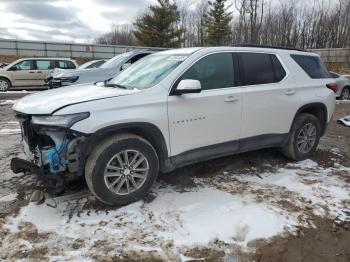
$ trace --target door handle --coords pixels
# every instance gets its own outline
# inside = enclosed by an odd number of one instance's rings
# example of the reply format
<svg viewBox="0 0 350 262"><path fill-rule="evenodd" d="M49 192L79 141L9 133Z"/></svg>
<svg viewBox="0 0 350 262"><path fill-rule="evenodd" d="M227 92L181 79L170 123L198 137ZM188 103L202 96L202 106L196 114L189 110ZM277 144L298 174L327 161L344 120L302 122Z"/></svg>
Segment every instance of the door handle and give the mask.
<svg viewBox="0 0 350 262"><path fill-rule="evenodd" d="M294 95L295 93L295 91L290 89L289 89L284 93L287 95Z"/></svg>
<svg viewBox="0 0 350 262"><path fill-rule="evenodd" d="M36 73L33 71L29 71L29 73Z"/></svg>
<svg viewBox="0 0 350 262"><path fill-rule="evenodd" d="M233 96L229 96L225 98L224 102L234 102L238 101L238 98L237 98Z"/></svg>
<svg viewBox="0 0 350 262"><path fill-rule="evenodd" d="M37 71L37 73L42 73L42 71Z"/></svg>

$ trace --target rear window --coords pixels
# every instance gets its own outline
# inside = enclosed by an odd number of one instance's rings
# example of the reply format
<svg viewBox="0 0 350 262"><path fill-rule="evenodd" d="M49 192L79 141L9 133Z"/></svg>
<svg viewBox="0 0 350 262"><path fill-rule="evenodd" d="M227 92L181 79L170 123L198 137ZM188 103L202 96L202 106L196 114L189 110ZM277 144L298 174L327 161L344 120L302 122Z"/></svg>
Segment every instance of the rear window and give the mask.
<svg viewBox="0 0 350 262"><path fill-rule="evenodd" d="M244 85L255 85L273 83L279 82L285 77L286 73L283 67L275 55L260 53L240 53L241 67L242 65L243 73Z"/></svg>
<svg viewBox="0 0 350 262"><path fill-rule="evenodd" d="M291 56L296 63L310 76L310 78L314 79L331 78L331 76L326 68L324 64L319 57L315 56L297 55L291 55Z"/></svg>

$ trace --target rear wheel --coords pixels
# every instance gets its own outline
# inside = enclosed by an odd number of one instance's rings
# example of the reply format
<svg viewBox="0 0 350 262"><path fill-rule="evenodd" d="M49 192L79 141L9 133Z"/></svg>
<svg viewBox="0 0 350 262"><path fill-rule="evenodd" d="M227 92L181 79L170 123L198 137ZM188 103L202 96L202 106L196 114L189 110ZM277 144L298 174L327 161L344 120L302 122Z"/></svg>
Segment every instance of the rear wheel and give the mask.
<svg viewBox="0 0 350 262"><path fill-rule="evenodd" d="M9 90L11 86L11 85L10 81L5 78L0 78L0 91L4 92Z"/></svg>
<svg viewBox="0 0 350 262"><path fill-rule="evenodd" d="M349 100L350 98L350 87L344 87L341 93L340 98L342 100Z"/></svg>
<svg viewBox="0 0 350 262"><path fill-rule="evenodd" d="M298 116L294 122L290 132L288 144L283 150L284 155L294 160L303 160L308 158L316 149L318 145L320 137L321 131L321 127L319 119L313 115L304 113Z"/></svg>
<svg viewBox="0 0 350 262"><path fill-rule="evenodd" d="M101 201L109 205L125 205L140 200L150 189L157 177L159 169L158 158L155 150L149 142L138 136L130 134L124 134L115 136L109 138L100 144L88 158L85 169L85 175L88 186L92 193Z"/></svg>

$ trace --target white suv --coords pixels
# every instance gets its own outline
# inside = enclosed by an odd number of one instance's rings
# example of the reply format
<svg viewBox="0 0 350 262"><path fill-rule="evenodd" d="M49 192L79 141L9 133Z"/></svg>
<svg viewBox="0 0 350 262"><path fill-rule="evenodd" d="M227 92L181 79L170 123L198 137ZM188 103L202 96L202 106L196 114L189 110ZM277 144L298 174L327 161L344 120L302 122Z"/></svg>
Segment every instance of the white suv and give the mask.
<svg viewBox="0 0 350 262"><path fill-rule="evenodd" d="M331 119L335 105L336 85L317 54L295 50L271 48L231 47L210 47L170 50L149 55L128 68L107 84L100 83L62 88L43 92L24 97L13 107L22 124L25 151L30 160L13 159L11 165L13 172L30 170L57 181L70 176L85 176L89 188L98 199L109 205L123 205L140 199L149 191L159 172L167 172L184 165L246 151L277 146L288 157L295 160L307 159L315 150Z"/></svg>

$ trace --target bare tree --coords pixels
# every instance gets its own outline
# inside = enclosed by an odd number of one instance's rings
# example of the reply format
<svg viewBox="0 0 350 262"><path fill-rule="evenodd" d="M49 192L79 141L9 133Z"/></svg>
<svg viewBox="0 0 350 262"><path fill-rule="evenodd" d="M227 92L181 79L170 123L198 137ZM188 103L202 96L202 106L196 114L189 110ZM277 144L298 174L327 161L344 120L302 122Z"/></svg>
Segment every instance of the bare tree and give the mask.
<svg viewBox="0 0 350 262"><path fill-rule="evenodd" d="M117 25L113 24L111 27L111 31L110 32L103 35L96 39L95 42L99 44L120 45L134 45L138 44L133 33L133 28L132 24L127 24Z"/></svg>
<svg viewBox="0 0 350 262"><path fill-rule="evenodd" d="M296 0L292 0L288 1L282 0L278 2L271 0L232 0L234 10L233 19L230 25L232 43L265 44L279 46L288 46L304 48L346 47L350 47L350 0L316 0L312 1ZM207 35L204 19L209 10L208 0L175 0L180 14L180 18L176 27L185 29L182 36L185 40L181 46L204 46ZM114 25L110 32L96 39L96 43L135 45L137 43L132 32L132 24L128 25Z"/></svg>

